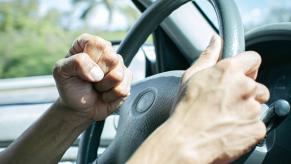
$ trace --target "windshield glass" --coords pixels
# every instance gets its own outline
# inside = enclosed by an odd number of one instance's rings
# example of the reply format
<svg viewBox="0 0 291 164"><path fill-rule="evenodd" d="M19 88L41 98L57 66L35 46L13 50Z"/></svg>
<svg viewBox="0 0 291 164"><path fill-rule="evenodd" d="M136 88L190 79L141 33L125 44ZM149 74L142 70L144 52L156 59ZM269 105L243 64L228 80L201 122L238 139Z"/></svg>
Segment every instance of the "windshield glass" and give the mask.
<svg viewBox="0 0 291 164"><path fill-rule="evenodd" d="M263 25L274 23L283 22L291 22L291 1L289 0L235 0L236 3L239 9L245 28L246 31L250 30L258 26ZM210 4L210 3L204 0L197 0L195 1L202 10L214 24L217 28L217 21L216 16L214 10Z"/></svg>
<svg viewBox="0 0 291 164"><path fill-rule="evenodd" d="M44 0L0 0L0 79L6 78L23 77L45 75L50 75L52 67L57 60L64 57L73 40L82 33L90 33L101 37L111 41L119 41L123 39L127 31L140 15L130 0L120 0L116 1L106 0L102 1L98 0L85 1L81 0L52 0L48 1Z"/></svg>

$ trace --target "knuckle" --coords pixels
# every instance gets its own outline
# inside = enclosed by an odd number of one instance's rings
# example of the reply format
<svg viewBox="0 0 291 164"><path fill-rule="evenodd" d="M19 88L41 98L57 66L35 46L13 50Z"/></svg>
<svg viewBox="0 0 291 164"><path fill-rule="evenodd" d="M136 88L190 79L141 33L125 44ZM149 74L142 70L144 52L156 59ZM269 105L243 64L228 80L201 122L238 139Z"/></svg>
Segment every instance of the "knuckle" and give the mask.
<svg viewBox="0 0 291 164"><path fill-rule="evenodd" d="M95 47L96 43L96 40L93 38L88 38L88 40L86 40L86 43L91 46L94 47Z"/></svg>
<svg viewBox="0 0 291 164"><path fill-rule="evenodd" d="M253 80L249 78L244 79L246 80L242 80L241 84L241 88L245 91L247 92L251 92L251 91L255 90L256 86L256 82Z"/></svg>
<svg viewBox="0 0 291 164"><path fill-rule="evenodd" d="M122 56L119 54L117 54L117 56L120 62L124 65L124 61Z"/></svg>
<svg viewBox="0 0 291 164"><path fill-rule="evenodd" d="M56 78L59 74L61 70L62 64L63 66L63 60L65 59L60 59L62 60L58 60L55 64L53 68L52 74L54 75L52 76Z"/></svg>
<svg viewBox="0 0 291 164"><path fill-rule="evenodd" d="M104 57L105 62L107 66L108 67L112 67L118 64L119 62L119 60L117 56L115 55L107 55L105 56Z"/></svg>
<svg viewBox="0 0 291 164"><path fill-rule="evenodd" d="M106 46L106 47L110 47L111 48L112 47L112 43L110 41L104 40L104 42Z"/></svg>
<svg viewBox="0 0 291 164"><path fill-rule="evenodd" d="M94 40L97 47L99 49L103 51L105 51L107 49L111 48L111 43L108 41L104 40L104 39L97 36L96 36Z"/></svg>
<svg viewBox="0 0 291 164"><path fill-rule="evenodd" d="M79 51L75 53L77 53L82 52L85 47L89 41L90 42L92 39L92 35L87 33L83 33L76 38L78 39L75 39L72 45L72 49L80 48L79 49Z"/></svg>
<svg viewBox="0 0 291 164"><path fill-rule="evenodd" d="M123 75L122 75L119 73L111 73L109 74L108 75L108 79L111 81L109 82L115 84L121 82L123 79Z"/></svg>
<svg viewBox="0 0 291 164"><path fill-rule="evenodd" d="M88 55L87 55L83 53L79 54L78 54L74 56L73 61L74 65L76 68L80 68L83 64L85 61L85 60L89 58Z"/></svg>
<svg viewBox="0 0 291 164"><path fill-rule="evenodd" d="M255 129L256 127L256 138L259 140L263 139L265 137L266 133L266 128L265 124L261 121L259 121L256 125Z"/></svg>
<svg viewBox="0 0 291 164"><path fill-rule="evenodd" d="M260 54L254 51L249 51L247 52L250 56L251 54L254 58L256 60L260 63L262 62L262 58L261 58Z"/></svg>
<svg viewBox="0 0 291 164"><path fill-rule="evenodd" d="M128 96L129 90L123 87L117 87L113 89L114 93L116 97L124 97Z"/></svg>
<svg viewBox="0 0 291 164"><path fill-rule="evenodd" d="M261 105L257 102L256 102L252 104L252 107L250 111L252 112L252 114L255 118L259 118L261 113Z"/></svg>
<svg viewBox="0 0 291 164"><path fill-rule="evenodd" d="M80 54L77 54L74 58L73 60L76 65L79 66L80 66L84 59L84 55Z"/></svg>
<svg viewBox="0 0 291 164"><path fill-rule="evenodd" d="M54 66L54 69L58 69L62 66L63 62L64 59L61 59L57 61Z"/></svg>
<svg viewBox="0 0 291 164"><path fill-rule="evenodd" d="M98 36L97 36L94 38L98 41L97 42L106 46L112 46L111 42L102 38Z"/></svg>
<svg viewBox="0 0 291 164"><path fill-rule="evenodd" d="M270 97L270 92L268 88L264 85L260 83L258 83L259 88L258 86L259 90L258 88L259 91L257 91L259 94L262 93L261 97L262 96L263 96L265 100L263 101L268 101Z"/></svg>
<svg viewBox="0 0 291 164"><path fill-rule="evenodd" d="M251 80L245 80L243 84L244 84L243 87L245 89L248 91L253 90L255 88L255 84L254 86L255 82Z"/></svg>
<svg viewBox="0 0 291 164"><path fill-rule="evenodd" d="M92 36L91 34L87 33L83 33L77 38L81 40L86 40Z"/></svg>
<svg viewBox="0 0 291 164"><path fill-rule="evenodd" d="M84 44L85 44L89 41L87 40L90 40L91 35L87 33L82 33L76 40Z"/></svg>
<svg viewBox="0 0 291 164"><path fill-rule="evenodd" d="M111 54L113 51L112 47L110 42L106 41L105 41L102 48L103 52L103 53L107 54Z"/></svg>
<svg viewBox="0 0 291 164"><path fill-rule="evenodd" d="M102 42L97 42L97 45L96 45L98 49L104 52L108 49L108 47L105 43L101 41Z"/></svg>
<svg viewBox="0 0 291 164"><path fill-rule="evenodd" d="M77 40L79 41L84 45L88 44L92 46L94 46L96 42L94 38L96 38L94 36L88 33L84 33L82 34L81 34Z"/></svg>

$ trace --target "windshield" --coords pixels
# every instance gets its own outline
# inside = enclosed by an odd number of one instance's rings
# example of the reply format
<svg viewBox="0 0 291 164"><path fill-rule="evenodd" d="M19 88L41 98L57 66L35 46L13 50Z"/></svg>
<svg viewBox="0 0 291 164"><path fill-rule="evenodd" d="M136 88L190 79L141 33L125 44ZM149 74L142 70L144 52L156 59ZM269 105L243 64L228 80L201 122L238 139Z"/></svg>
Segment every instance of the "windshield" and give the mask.
<svg viewBox="0 0 291 164"><path fill-rule="evenodd" d="M52 67L57 60L64 57L73 40L82 33L87 32L101 37L111 41L118 41L124 38L127 31L140 15L130 0L105 1L62 0L64 1L52 0L48 1L44 0L0 0L0 75L0 79L6 78L23 77L45 75L50 75Z"/></svg>
<svg viewBox="0 0 291 164"><path fill-rule="evenodd" d="M236 3L239 9L244 25L246 31L250 30L258 26L274 23L283 22L291 22L291 1L289 0L235 0ZM211 20L213 24L217 27L218 24L214 10L210 4L210 3L204 0L197 0L195 1L202 10L207 17Z"/></svg>

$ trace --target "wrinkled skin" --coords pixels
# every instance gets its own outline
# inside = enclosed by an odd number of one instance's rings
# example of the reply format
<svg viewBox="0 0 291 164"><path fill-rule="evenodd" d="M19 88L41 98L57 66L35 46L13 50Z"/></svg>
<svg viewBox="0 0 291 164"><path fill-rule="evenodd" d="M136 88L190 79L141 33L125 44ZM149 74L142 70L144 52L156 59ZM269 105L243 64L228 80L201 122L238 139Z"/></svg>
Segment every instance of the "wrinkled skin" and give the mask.
<svg viewBox="0 0 291 164"><path fill-rule="evenodd" d="M218 62L221 46L221 40L215 36L210 45L192 67L185 71L181 84L180 92L173 109L172 116L162 125L145 141L131 158L128 163L217 163L228 163L234 160L247 151L265 136L266 129L263 123L259 120L260 104L266 102L270 94L264 85L254 82L261 62L259 55L253 52L247 52L238 56ZM32 164L45 163L57 163L76 138L94 121L102 120L115 110L130 93L131 73L124 65L121 58L113 52L110 43L100 38L87 34L83 34L75 41L66 58L61 60L56 64L53 73L60 95L60 99L50 107L47 112L6 149L0 153L0 161L5 164L16 163Z"/></svg>
<svg viewBox="0 0 291 164"><path fill-rule="evenodd" d="M221 50L221 40L216 36L212 40L209 46L191 68L184 73L178 98L174 107L172 116L148 138L131 158L127 163L228 163L236 159L248 151L264 137L266 133L265 125L259 120L260 112L260 104L266 102L269 98L269 91L265 86L256 82L255 81L261 61L260 56L254 52L246 52L232 58L218 61Z"/></svg>
<svg viewBox="0 0 291 164"><path fill-rule="evenodd" d="M103 120L114 111L123 103L125 99L130 93L130 89L132 77L132 73L124 65L122 57L114 52L110 42L106 41L99 37L87 34L82 34L79 38L75 40L72 47L69 51L67 57L58 61L54 69L53 73L60 96L59 103L63 106L78 112L88 118L95 121Z"/></svg>
<svg viewBox="0 0 291 164"><path fill-rule="evenodd" d="M103 120L114 111L118 109L118 107L130 93L130 88L132 75L130 71L124 66L122 58L113 51L110 43L98 37L87 34L83 34L74 42L67 55L66 58L59 60L53 69L53 73L60 96L60 97L45 113L5 150L0 153L0 164L20 164L58 163L65 152L77 138L83 132L95 121Z"/></svg>

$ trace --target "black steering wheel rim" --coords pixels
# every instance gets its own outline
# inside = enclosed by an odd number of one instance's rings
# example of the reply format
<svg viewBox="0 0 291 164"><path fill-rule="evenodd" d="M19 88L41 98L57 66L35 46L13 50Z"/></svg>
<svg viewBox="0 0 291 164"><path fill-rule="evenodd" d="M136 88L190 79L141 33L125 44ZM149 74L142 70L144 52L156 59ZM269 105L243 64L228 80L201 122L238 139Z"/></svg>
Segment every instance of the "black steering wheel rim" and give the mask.
<svg viewBox="0 0 291 164"><path fill-rule="evenodd" d="M173 1L165 0L157 1L146 10L142 15L135 25L130 31L127 36L123 41L118 49L118 53L122 55L124 59L125 65L128 66L137 52L138 50L145 41L150 34L159 26L161 22L175 10L184 4L192 0L177 0ZM235 55L245 50L244 30L238 10L235 3L231 0L226 1L224 0L209 0L215 9L218 17L220 27L219 30L220 34L224 41L222 56L224 58L230 57ZM97 155L97 151L99 144L100 135L104 125L104 121L100 121L95 123L88 128L83 136L80 144L80 148L78 156L78 163L91 163ZM109 161L106 159L106 155L103 154L103 159L101 159L101 163L106 161L111 163L114 161ZM128 157L118 160L118 163L126 162L124 161ZM178 76L182 76L180 72L177 72ZM109 154L110 150L104 153ZM177 82L176 79L174 86ZM123 107L126 106L126 102ZM129 156L128 154L123 156ZM116 163L117 161L113 162Z"/></svg>

